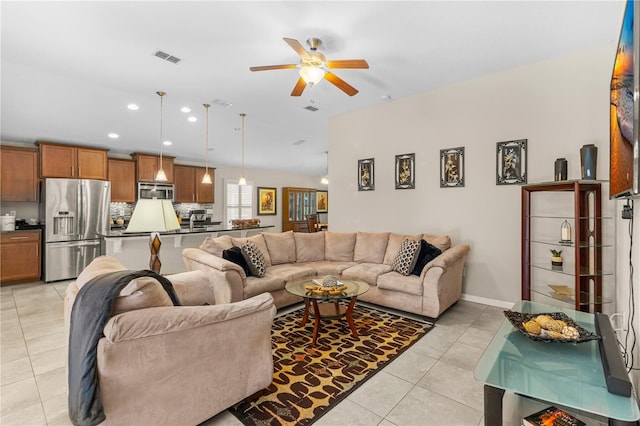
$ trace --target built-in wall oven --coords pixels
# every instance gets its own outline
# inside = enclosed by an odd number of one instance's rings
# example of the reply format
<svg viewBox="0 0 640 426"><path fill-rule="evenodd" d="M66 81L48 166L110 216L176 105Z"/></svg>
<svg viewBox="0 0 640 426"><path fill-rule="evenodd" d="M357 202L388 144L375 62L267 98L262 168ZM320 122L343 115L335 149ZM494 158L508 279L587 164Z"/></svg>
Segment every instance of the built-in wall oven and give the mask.
<svg viewBox="0 0 640 426"><path fill-rule="evenodd" d="M174 184L156 183L152 183L138 182L138 199L166 199L174 201Z"/></svg>

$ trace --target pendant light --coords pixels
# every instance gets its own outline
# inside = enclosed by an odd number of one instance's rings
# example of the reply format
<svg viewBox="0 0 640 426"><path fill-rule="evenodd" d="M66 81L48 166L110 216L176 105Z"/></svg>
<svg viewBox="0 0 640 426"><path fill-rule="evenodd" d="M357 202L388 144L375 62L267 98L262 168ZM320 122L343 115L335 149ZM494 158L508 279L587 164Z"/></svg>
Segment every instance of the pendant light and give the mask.
<svg viewBox="0 0 640 426"><path fill-rule="evenodd" d="M241 174L240 179L239 177L238 185L243 186L247 184L245 176L244 159L244 141L245 137L244 135L245 119L246 115L247 114L243 113L238 114L241 116L242 120L241 132L242 152Z"/></svg>
<svg viewBox="0 0 640 426"><path fill-rule="evenodd" d="M326 169L326 174L322 177L321 182L321 184L326 185L330 184L329 183L328 176L328 151L325 151L325 154L327 154Z"/></svg>
<svg viewBox="0 0 640 426"><path fill-rule="evenodd" d="M166 174L163 169L163 142L164 144L163 135L163 98L166 94L165 92L159 91L155 92L160 96L160 153L158 169L155 179L157 181L164 182L168 180Z"/></svg>
<svg viewBox="0 0 640 426"><path fill-rule="evenodd" d="M210 104L202 104L205 108L206 112L206 142L205 165L205 173L202 179L201 184L212 184L211 178L208 172L208 163L209 141L209 110Z"/></svg>

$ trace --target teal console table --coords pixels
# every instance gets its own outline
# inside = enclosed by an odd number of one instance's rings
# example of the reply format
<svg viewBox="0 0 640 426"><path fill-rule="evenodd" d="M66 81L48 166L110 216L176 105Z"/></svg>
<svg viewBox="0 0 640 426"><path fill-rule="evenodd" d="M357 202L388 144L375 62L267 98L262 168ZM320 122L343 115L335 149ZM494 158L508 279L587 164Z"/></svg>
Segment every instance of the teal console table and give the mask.
<svg viewBox="0 0 640 426"><path fill-rule="evenodd" d="M611 425L634 425L640 418L640 412L634 391L630 397L623 397L608 392L606 384L597 341L590 341L578 344L552 343L539 342L532 340L514 328L505 318L505 320L477 364L474 374L476 380L484 383L484 426L502 426L502 401L505 391L548 402L551 405L562 406L608 418ZM589 313L566 309L528 301L519 301L511 310L527 313L563 312L587 330L595 332L594 315Z"/></svg>

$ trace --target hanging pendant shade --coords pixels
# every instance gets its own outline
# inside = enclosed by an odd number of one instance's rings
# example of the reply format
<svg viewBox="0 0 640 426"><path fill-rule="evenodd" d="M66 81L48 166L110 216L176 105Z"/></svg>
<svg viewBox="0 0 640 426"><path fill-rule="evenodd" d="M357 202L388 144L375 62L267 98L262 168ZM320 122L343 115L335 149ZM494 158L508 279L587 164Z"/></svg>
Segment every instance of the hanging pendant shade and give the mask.
<svg viewBox="0 0 640 426"><path fill-rule="evenodd" d="M206 114L206 141L205 164L205 173L202 179L201 184L212 184L212 180L208 172L208 163L209 141L209 110L210 104L202 104L205 108Z"/></svg>
<svg viewBox="0 0 640 426"><path fill-rule="evenodd" d="M163 98L166 94L165 92L159 91L155 92L160 96L160 154L159 161L158 170L155 177L155 180L161 182L165 182L168 180L165 172L163 169L163 142L164 144L163 135Z"/></svg>

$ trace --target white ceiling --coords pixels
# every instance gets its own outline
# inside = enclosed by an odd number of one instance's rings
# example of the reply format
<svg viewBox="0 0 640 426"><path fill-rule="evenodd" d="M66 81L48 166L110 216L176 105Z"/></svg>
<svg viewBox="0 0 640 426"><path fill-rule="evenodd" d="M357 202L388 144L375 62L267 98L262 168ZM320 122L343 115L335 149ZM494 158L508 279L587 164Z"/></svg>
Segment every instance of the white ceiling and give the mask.
<svg viewBox="0 0 640 426"><path fill-rule="evenodd" d="M163 151L183 162L204 162L205 150L205 104L219 99L233 103L229 109L213 104L210 110L210 162L216 165L240 165L240 113L246 113L246 166L318 175L325 174L329 117L355 109L391 101L461 81L603 43L611 43L617 38L624 8L623 1L454 1L365 1L347 2L301 1L273 2L217 1L65 2L1 1L1 139L8 141L44 140L103 147L121 155L137 151L158 153L160 148L159 90L167 92L164 102L164 137L174 143ZM298 63L299 57L281 38L295 38L305 45L308 37L322 38L321 50L330 59L367 59L369 70L338 70L334 72L361 92L351 98L324 80L298 98L289 96L298 78L296 69L250 72L249 66ZM178 65L153 56L158 49L183 59ZM137 112L125 108L132 101L141 107ZM111 131L121 135L116 141L106 137ZM311 104L320 109L315 113L302 108ZM181 106L190 106L192 114L180 113ZM196 123L186 121L189 114L199 118Z"/></svg>

